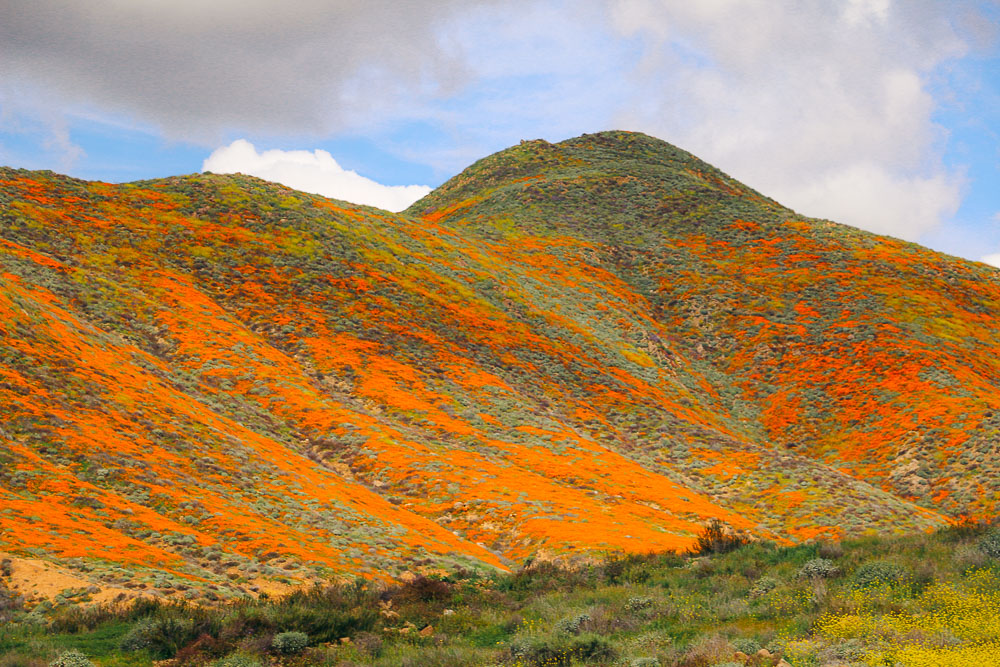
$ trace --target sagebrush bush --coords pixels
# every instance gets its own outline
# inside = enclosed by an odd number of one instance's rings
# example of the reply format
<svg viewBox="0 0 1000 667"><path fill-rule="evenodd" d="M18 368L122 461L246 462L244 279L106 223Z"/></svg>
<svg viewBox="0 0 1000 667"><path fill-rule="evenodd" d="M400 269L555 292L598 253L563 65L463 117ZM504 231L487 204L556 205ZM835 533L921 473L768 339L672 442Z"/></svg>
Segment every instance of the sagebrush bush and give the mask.
<svg viewBox="0 0 1000 667"><path fill-rule="evenodd" d="M580 633L584 624L592 619L588 614L584 613L569 617L564 618L558 621L555 625L556 631L567 634L575 635Z"/></svg>
<svg viewBox="0 0 1000 667"><path fill-rule="evenodd" d="M833 562L825 558L816 558L808 561L798 570L798 578L818 579L829 578L839 575L839 570Z"/></svg>
<svg viewBox="0 0 1000 667"><path fill-rule="evenodd" d="M252 654L241 652L237 652L215 661L211 663L211 667L264 667L264 663L260 657Z"/></svg>
<svg viewBox="0 0 1000 667"><path fill-rule="evenodd" d="M893 585L901 583L909 577L909 570L904 566L888 561L870 561L858 567L853 576L853 584L855 588L865 588L883 585Z"/></svg>
<svg viewBox="0 0 1000 667"><path fill-rule="evenodd" d="M749 591L750 597L762 597L777 587L779 583L775 578L765 575L756 580Z"/></svg>
<svg viewBox="0 0 1000 667"><path fill-rule="evenodd" d="M283 655L293 655L301 652L307 647L309 642L308 637L305 633L296 631L289 631L280 633L274 636L271 644L274 651Z"/></svg>
<svg viewBox="0 0 1000 667"><path fill-rule="evenodd" d="M639 596L629 597L626 602L625 609L630 612L634 612L649 608L653 605L653 600L649 597Z"/></svg>
<svg viewBox="0 0 1000 667"><path fill-rule="evenodd" d="M652 657L637 657L628 662L628 667L659 667L661 663L659 659Z"/></svg>
<svg viewBox="0 0 1000 667"><path fill-rule="evenodd" d="M94 663L84 654L76 650L71 650L61 654L58 658L49 663L49 667L95 667Z"/></svg>
<svg viewBox="0 0 1000 667"><path fill-rule="evenodd" d="M1000 528L994 527L985 533L977 543L978 549L991 558L1000 559Z"/></svg>

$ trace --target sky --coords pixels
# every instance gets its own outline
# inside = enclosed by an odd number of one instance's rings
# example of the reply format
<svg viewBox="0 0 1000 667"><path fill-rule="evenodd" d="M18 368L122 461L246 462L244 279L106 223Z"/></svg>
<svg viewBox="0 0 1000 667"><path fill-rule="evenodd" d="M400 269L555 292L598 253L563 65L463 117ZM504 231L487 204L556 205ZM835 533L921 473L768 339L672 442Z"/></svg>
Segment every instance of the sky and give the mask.
<svg viewBox="0 0 1000 667"><path fill-rule="evenodd" d="M399 211L476 160L525 139L559 140L608 129L641 131L680 146L803 215L826 218L922 244L944 252L1000 266L1000 0L280 0L14 0L0 3L0 165L55 171L86 179L119 182L203 171L247 173L345 200Z"/></svg>

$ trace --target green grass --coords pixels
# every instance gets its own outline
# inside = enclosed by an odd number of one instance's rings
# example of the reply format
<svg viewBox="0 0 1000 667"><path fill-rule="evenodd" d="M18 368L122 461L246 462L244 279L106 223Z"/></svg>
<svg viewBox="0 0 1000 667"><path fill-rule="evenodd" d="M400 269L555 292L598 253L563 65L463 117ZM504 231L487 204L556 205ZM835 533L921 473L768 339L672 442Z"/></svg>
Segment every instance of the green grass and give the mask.
<svg viewBox="0 0 1000 667"><path fill-rule="evenodd" d="M722 554L615 556L598 563L570 565L538 563L505 576L462 573L438 579L421 578L395 587L362 582L302 591L280 600L235 602L212 608L145 602L138 608L73 608L60 610L46 625L29 625L24 609L0 629L0 667L43 665L66 649L79 649L99 665L150 665L154 647L133 653L118 649L122 639L136 624L158 619L189 619L186 645L174 652L182 665L204 665L237 651L277 661L271 639L280 632L305 632L310 644L301 654L280 656L283 665L628 665L643 658L678 667L708 667L731 660L738 647L765 647L797 667L822 664L853 655L862 664L947 665L969 660L988 666L991 631L1000 627L1000 564L990 556L984 527L962 526L927 534L781 547L767 542L752 542ZM892 564L891 582L873 582L869 574ZM802 568L819 557L836 567ZM978 614L974 629L962 620Z"/></svg>
<svg viewBox="0 0 1000 667"><path fill-rule="evenodd" d="M96 664L112 666L146 666L152 664L152 660L145 652L131 653L119 651L120 639L130 630L131 624L125 621L110 621L83 632L73 633L55 633L46 628L27 625L11 624L0 627L0 665L6 664L2 660L11 660L16 656L34 659L43 659L45 664L65 651L76 649L90 657Z"/></svg>

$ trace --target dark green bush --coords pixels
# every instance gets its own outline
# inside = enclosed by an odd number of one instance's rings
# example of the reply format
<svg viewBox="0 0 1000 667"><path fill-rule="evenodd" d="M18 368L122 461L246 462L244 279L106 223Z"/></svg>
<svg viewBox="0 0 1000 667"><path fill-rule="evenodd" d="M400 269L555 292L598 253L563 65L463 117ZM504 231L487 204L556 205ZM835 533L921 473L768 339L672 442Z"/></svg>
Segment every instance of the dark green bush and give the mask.
<svg viewBox="0 0 1000 667"><path fill-rule="evenodd" d="M591 633L585 633L572 638L569 643L567 652L574 657L587 662L592 661L599 661L610 660L615 657L615 651L613 646L609 640L602 636Z"/></svg>
<svg viewBox="0 0 1000 667"><path fill-rule="evenodd" d="M737 638L730 641L736 651L739 651L747 655L754 655L762 648L761 644L755 640L750 638Z"/></svg>
<svg viewBox="0 0 1000 667"><path fill-rule="evenodd" d="M883 585L895 585L901 583L910 576L909 570L904 566L887 561L872 561L861 565L854 573L852 582L855 588L865 588Z"/></svg>
<svg viewBox="0 0 1000 667"><path fill-rule="evenodd" d="M508 649L510 654L518 663L526 665L557 665L568 664L568 658L560 646L553 642L551 638L531 636L519 638L513 641Z"/></svg>
<svg viewBox="0 0 1000 667"><path fill-rule="evenodd" d="M351 636L359 632L373 630L378 620L378 612L372 607L346 607L308 606L304 603L286 606L280 606L270 611L268 615L277 628L290 628L308 635L314 642L318 643L338 641L342 637Z"/></svg>
<svg viewBox="0 0 1000 667"><path fill-rule="evenodd" d="M72 605L58 610L51 620L50 626L53 631L64 633L76 633L91 630L105 623L121 619L122 612L118 607L111 605L100 605L90 606Z"/></svg>
<svg viewBox="0 0 1000 667"><path fill-rule="evenodd" d="M211 667L264 667L264 664L260 657L250 654L242 652L238 652L225 657L211 663Z"/></svg>
<svg viewBox="0 0 1000 667"><path fill-rule="evenodd" d="M166 613L161 613L155 616L144 618L135 623L118 645L125 651L135 651L146 649L155 659L171 659L179 650L198 636L194 619Z"/></svg>
<svg viewBox="0 0 1000 667"><path fill-rule="evenodd" d="M294 631L280 633L274 636L271 645L273 650L277 653L283 655L292 655L297 654L304 650L309 644L308 635L302 632Z"/></svg>

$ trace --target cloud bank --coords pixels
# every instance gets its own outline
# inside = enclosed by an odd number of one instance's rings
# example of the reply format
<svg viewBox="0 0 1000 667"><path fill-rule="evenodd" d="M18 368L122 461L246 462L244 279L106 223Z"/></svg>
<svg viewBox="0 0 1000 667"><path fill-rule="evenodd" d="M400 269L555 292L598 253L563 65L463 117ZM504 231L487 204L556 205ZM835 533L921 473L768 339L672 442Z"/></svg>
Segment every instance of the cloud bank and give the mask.
<svg viewBox="0 0 1000 667"><path fill-rule="evenodd" d="M847 0L839 3L826 0L706 0L695 3L646 0L616 0L611 7L612 21L621 34L643 40L645 60L634 76L643 84L641 98L620 113L620 121L675 142L781 202L805 213L912 240L954 214L962 198L963 176L944 167L939 154L946 134L934 121L935 102L927 82L937 67L964 54L968 47L950 19L962 5L919 0Z"/></svg>
<svg viewBox="0 0 1000 667"><path fill-rule="evenodd" d="M93 105L127 114L164 129L171 138L213 143L231 128L271 133L322 133L338 130L372 106L387 108L401 104L419 90L446 91L464 77L462 61L440 49L434 31L438 22L462 5L456 0L366 0L362 3L351 0L144 0L140 2L117 0L33 0L0 3L0 60L3 64L2 84L11 98L36 90L55 91L61 104Z"/></svg>
<svg viewBox="0 0 1000 667"><path fill-rule="evenodd" d="M321 150L310 151L302 150L268 150L260 152L248 141L240 139L227 146L216 149L203 163L202 170L222 174L241 173L280 183L295 189L357 204L369 205L395 212L401 211L431 191L430 187L418 185L398 186L386 186L364 177L352 171L343 169L327 151Z"/></svg>

